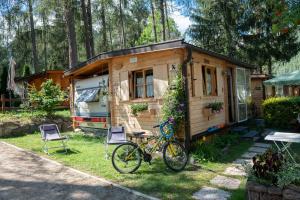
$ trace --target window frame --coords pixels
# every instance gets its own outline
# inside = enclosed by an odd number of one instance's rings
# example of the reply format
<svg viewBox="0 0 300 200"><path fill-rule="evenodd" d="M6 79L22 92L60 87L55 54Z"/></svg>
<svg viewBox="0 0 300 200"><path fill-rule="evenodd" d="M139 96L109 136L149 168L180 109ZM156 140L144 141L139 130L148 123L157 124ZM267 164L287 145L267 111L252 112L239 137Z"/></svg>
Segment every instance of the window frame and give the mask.
<svg viewBox="0 0 300 200"><path fill-rule="evenodd" d="M208 65L202 65L202 70L201 68L202 75L203 95L208 97L213 96L218 96L218 88L217 71L217 67ZM211 94L208 94L207 91L207 72L209 69L211 72Z"/></svg>
<svg viewBox="0 0 300 200"><path fill-rule="evenodd" d="M146 69L136 70L131 72L132 77L131 79L132 87L128 89L131 89L130 94L132 94L131 97L132 100L145 99L149 99L154 98L154 79L153 68L144 68ZM142 84L138 86L136 84L136 74L138 73L142 73L143 77L143 84ZM151 84L147 84L146 75L147 71L152 71L152 82ZM142 97L137 97L136 93L137 89L137 87L141 87L142 85L143 89L143 92ZM147 97L147 86L150 86L148 85L152 85L152 90L153 96Z"/></svg>

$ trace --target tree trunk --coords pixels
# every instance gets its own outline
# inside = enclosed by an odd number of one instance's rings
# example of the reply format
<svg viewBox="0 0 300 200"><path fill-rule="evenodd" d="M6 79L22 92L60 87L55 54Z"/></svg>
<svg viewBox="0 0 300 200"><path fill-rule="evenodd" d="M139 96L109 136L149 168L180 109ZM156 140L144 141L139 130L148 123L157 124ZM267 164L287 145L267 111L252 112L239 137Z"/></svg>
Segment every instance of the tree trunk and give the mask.
<svg viewBox="0 0 300 200"><path fill-rule="evenodd" d="M47 71L47 39L46 35L47 37L47 33L46 18L44 11L42 14L43 29L43 33L44 49L44 66Z"/></svg>
<svg viewBox="0 0 300 200"><path fill-rule="evenodd" d="M89 30L88 18L87 15L87 11L85 3L85 0L80 0L81 6L82 15L84 26L84 33L85 43L86 55L87 59L91 58L92 55L91 54L90 37Z"/></svg>
<svg viewBox="0 0 300 200"><path fill-rule="evenodd" d="M268 72L269 76L272 76L272 59L273 58L269 57L268 62Z"/></svg>
<svg viewBox="0 0 300 200"><path fill-rule="evenodd" d="M71 68L75 66L77 64L78 60L77 51L76 36L74 19L73 6L73 5L72 1L68 0L64 0L64 13L65 17L68 42L69 56L69 68Z"/></svg>
<svg viewBox="0 0 300 200"><path fill-rule="evenodd" d="M33 73L37 73L38 71L38 61L36 45L35 30L34 25L33 14L32 5L32 1L30 0L28 0L29 11L30 17L30 21L31 35L32 51L33 67L35 72Z"/></svg>
<svg viewBox="0 0 300 200"><path fill-rule="evenodd" d="M126 46L126 38L124 25L124 21L123 17L124 18L122 10L122 0L119 0L119 4L120 20L121 24L122 40L122 47L125 48Z"/></svg>
<svg viewBox="0 0 300 200"><path fill-rule="evenodd" d="M108 50L107 39L106 21L105 16L105 4L104 0L102 0L101 3L101 8L100 12L102 27L102 48L105 52L106 51Z"/></svg>
<svg viewBox="0 0 300 200"><path fill-rule="evenodd" d="M113 46L112 33L111 23L111 19L109 19L108 27L109 31L110 43L110 49L113 50L114 49Z"/></svg>
<svg viewBox="0 0 300 200"><path fill-rule="evenodd" d="M165 16L167 24L167 29L168 31L167 30L168 35L168 39L171 39L171 33L169 20L168 13L167 0L165 0L165 5L164 3L165 7Z"/></svg>
<svg viewBox="0 0 300 200"><path fill-rule="evenodd" d="M88 22L89 32L90 46L90 50L91 56L94 56L95 55L94 46L93 31L92 20L91 5L91 1L89 0L87 0L87 16Z"/></svg>
<svg viewBox="0 0 300 200"><path fill-rule="evenodd" d="M151 12L152 18L153 30L155 42L158 42L157 35L156 24L155 15L155 11L154 7L153 0L151 0L150 4L151 2Z"/></svg>
<svg viewBox="0 0 300 200"><path fill-rule="evenodd" d="M164 42L166 39L166 32L165 17L164 4L164 0L160 0L160 10L161 16L162 32L162 36Z"/></svg>

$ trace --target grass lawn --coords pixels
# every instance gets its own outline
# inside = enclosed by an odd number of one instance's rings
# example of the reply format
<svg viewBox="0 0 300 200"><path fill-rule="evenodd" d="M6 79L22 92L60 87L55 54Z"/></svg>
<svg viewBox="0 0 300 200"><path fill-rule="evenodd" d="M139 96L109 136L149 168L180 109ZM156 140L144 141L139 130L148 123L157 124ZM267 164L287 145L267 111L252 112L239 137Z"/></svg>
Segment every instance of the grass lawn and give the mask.
<svg viewBox="0 0 300 200"><path fill-rule="evenodd" d="M21 111L8 111L0 113L0 122L9 121L20 121L23 123L29 123L33 120L37 120L41 119L46 118L46 113L42 111L34 111L30 112L23 110L19 110ZM53 118L70 118L70 111L68 110L58 110L53 112Z"/></svg>
<svg viewBox="0 0 300 200"><path fill-rule="evenodd" d="M114 170L110 160L105 159L105 152L103 143L103 139L88 136L76 133L69 132L64 134L71 135L68 144L71 151L67 154L61 154L54 152L52 156L48 156L41 151L42 144L39 133L19 137L2 139L1 140L23 148L57 161L66 165L107 179L133 189L164 199L191 199L193 193L197 191L203 186L211 186L209 181L217 175L222 173L229 164L242 154L251 146L252 142L248 141L242 141L237 145L231 148L227 154L223 158L221 162L208 162L202 163L200 167L189 165L186 167L185 171L178 173L171 171L166 167L161 159L157 159L153 161L151 166L145 163L133 174L120 174ZM232 199L244 199L245 191L244 192L245 183L245 179L240 177L234 177L241 179L243 183L238 190L232 191ZM110 146L110 153L113 150L114 146Z"/></svg>

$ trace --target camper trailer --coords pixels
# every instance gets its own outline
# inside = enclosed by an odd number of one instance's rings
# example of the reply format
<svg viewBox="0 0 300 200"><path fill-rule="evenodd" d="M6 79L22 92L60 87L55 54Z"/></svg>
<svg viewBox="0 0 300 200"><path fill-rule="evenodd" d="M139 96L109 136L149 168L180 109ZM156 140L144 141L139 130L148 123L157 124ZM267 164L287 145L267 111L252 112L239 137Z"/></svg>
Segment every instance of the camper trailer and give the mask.
<svg viewBox="0 0 300 200"><path fill-rule="evenodd" d="M109 128L110 124L110 117L108 95L108 75L101 75L103 76L98 76L81 80L75 80L74 83L75 87L74 88L74 115L73 120L75 121L76 125L82 128L103 129Z"/></svg>

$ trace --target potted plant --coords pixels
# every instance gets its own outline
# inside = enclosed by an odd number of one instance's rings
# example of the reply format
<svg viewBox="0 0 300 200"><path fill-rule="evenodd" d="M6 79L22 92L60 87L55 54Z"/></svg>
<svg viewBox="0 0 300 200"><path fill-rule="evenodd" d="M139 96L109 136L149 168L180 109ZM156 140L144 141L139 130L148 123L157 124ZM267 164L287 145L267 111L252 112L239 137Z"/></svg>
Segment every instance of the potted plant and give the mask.
<svg viewBox="0 0 300 200"><path fill-rule="evenodd" d="M131 107L131 111L134 116L137 116L137 114L143 111L148 110L148 104L146 103L135 103L137 104L132 104Z"/></svg>
<svg viewBox="0 0 300 200"><path fill-rule="evenodd" d="M300 167L296 164L286 160L282 154L271 150L268 150L267 152L261 155L255 156L253 159L253 167L247 166L247 170L248 178L246 188L247 192L247 196L249 200L255 199L282 199L286 200L293 199L300 199Z"/></svg>
<svg viewBox="0 0 300 200"><path fill-rule="evenodd" d="M209 103L205 108L204 106L203 112L204 116L208 116L207 117L212 115L213 114L220 113L223 109L223 102L212 102L214 103Z"/></svg>

